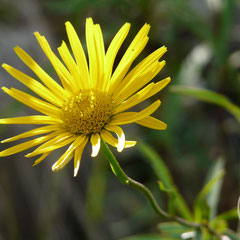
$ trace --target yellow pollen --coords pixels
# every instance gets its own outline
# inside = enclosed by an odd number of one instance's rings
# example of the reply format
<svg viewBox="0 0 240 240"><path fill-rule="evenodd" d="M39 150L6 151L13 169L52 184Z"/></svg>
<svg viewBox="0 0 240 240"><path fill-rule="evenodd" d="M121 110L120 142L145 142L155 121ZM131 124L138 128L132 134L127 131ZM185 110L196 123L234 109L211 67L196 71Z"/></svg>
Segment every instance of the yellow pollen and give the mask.
<svg viewBox="0 0 240 240"><path fill-rule="evenodd" d="M111 119L113 107L113 102L111 97L109 94L92 89L82 90L76 95L69 97L65 102L62 108L62 114L63 112L62 118L66 129L72 133L81 134L99 133L107 123L109 123Z"/></svg>

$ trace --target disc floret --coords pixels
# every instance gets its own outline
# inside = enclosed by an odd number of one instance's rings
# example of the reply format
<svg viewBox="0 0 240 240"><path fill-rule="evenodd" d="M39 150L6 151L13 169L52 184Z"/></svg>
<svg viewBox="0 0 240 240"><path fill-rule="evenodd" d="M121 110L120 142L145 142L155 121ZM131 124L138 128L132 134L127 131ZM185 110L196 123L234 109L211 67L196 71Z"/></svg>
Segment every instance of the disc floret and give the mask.
<svg viewBox="0 0 240 240"><path fill-rule="evenodd" d="M69 97L65 102L62 108L62 118L65 128L69 131L75 134L85 134L87 135L93 133L100 133L104 126L110 122L112 114L113 106L113 102L111 96L105 92L101 92L97 90L93 89L88 89L86 90L82 90L76 95Z"/></svg>

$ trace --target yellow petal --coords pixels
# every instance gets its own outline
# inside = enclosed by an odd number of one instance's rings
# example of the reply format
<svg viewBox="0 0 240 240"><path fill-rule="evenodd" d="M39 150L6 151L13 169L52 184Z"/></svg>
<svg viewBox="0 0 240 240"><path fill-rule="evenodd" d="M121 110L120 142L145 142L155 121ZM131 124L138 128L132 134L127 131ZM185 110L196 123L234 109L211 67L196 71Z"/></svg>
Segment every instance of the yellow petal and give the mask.
<svg viewBox="0 0 240 240"><path fill-rule="evenodd" d="M18 46L14 48L14 49L16 53L23 62L32 70L47 87L59 98L64 100L67 95L65 90L54 80L32 59L26 52L19 47Z"/></svg>
<svg viewBox="0 0 240 240"><path fill-rule="evenodd" d="M88 67L85 54L83 50L82 45L79 38L78 37L76 32L70 22L66 22L66 29L70 44L74 55L81 75L81 79L85 80L83 82L81 81L83 85L84 90L85 89L89 87L89 80Z"/></svg>
<svg viewBox="0 0 240 240"><path fill-rule="evenodd" d="M0 124L57 124L62 123L62 121L58 119L55 119L49 116L35 115L31 116L21 117L12 118L8 118L0 119Z"/></svg>
<svg viewBox="0 0 240 240"><path fill-rule="evenodd" d="M103 83L104 79L104 74L105 56L105 52L103 38L100 26L97 24L93 24L92 18L88 18L86 21L86 40L89 58L89 70L91 85L91 87L98 90L102 90L105 84Z"/></svg>
<svg viewBox="0 0 240 240"><path fill-rule="evenodd" d="M131 81L131 84L124 86L119 87L120 91L116 92L118 94L114 96L116 103L119 103L126 99L130 96L136 92L153 79L161 70L164 66L166 62L164 61L160 61L162 62L156 62L144 72L140 75L133 76L134 80Z"/></svg>
<svg viewBox="0 0 240 240"><path fill-rule="evenodd" d="M153 117L149 116L145 118L138 121L136 121L136 123L146 127L158 130L165 130L167 128L167 124L166 124L163 122Z"/></svg>
<svg viewBox="0 0 240 240"><path fill-rule="evenodd" d="M24 156L27 157L32 157L37 155L42 154L45 152L47 152L52 151L65 146L69 144L75 140L76 138L77 137L73 135L68 133L52 133L55 134L55 138L51 139L50 141L46 142L40 146L32 152Z"/></svg>
<svg viewBox="0 0 240 240"><path fill-rule="evenodd" d="M43 51L50 61L52 65L59 77L65 90L69 91L70 92L75 89L72 83L72 77L71 75L66 68L58 58L53 52L48 42L44 36L42 36L37 32L34 33L34 34L40 45Z"/></svg>
<svg viewBox="0 0 240 240"><path fill-rule="evenodd" d="M118 139L114 138L111 133L106 130L103 129L101 132L101 137L102 137L104 141L113 146L116 147L118 146Z"/></svg>
<svg viewBox="0 0 240 240"><path fill-rule="evenodd" d="M55 106L54 106L51 104L43 101L39 99L21 91L13 88L9 89L5 88L7 87L2 87L3 91L5 92L12 97L26 105L40 112L55 118L60 118L61 112L61 110Z"/></svg>
<svg viewBox="0 0 240 240"><path fill-rule="evenodd" d="M58 130L59 128L58 126L50 125L51 126L46 126L34 129L20 134L15 136L1 141L1 143L5 143L15 141L23 138L27 138L33 136L47 133Z"/></svg>
<svg viewBox="0 0 240 240"><path fill-rule="evenodd" d="M96 157L97 156L100 149L100 137L98 133L94 134L92 134L90 141L91 141L92 147L92 152L91 156L94 157Z"/></svg>
<svg viewBox="0 0 240 240"><path fill-rule="evenodd" d="M57 106L62 107L62 105L63 101L55 95L48 89L43 85L34 79L25 74L18 70L6 64L3 64L2 67L11 75L22 83L29 88L34 92L44 99Z"/></svg>
<svg viewBox="0 0 240 240"><path fill-rule="evenodd" d="M78 173L80 166L82 154L83 151L79 150L81 149L76 149L74 153L74 177L76 177Z"/></svg>
<svg viewBox="0 0 240 240"><path fill-rule="evenodd" d="M150 83L144 88L129 98L125 101L123 102L115 108L113 113L116 114L120 112L122 112L136 105L145 99L145 96L151 91L154 86L154 83Z"/></svg>
<svg viewBox="0 0 240 240"><path fill-rule="evenodd" d="M94 40L96 48L96 54L98 69L97 82L96 86L98 90L105 90L105 87L106 85L104 81L104 77L105 59L105 53L104 42L102 32L99 24L96 24L94 27Z"/></svg>
<svg viewBox="0 0 240 240"><path fill-rule="evenodd" d="M170 77L168 77L156 83L151 83L133 95L125 101L123 102L115 108L114 113L115 114L122 112L132 107L149 98L157 93L163 89L170 81L171 80Z"/></svg>
<svg viewBox="0 0 240 240"><path fill-rule="evenodd" d="M169 77L167 78L166 78L154 84L154 86L151 91L150 90L146 96L145 96L143 100L147 99L148 98L149 98L154 95L160 91L167 85L168 85L171 80L171 78Z"/></svg>
<svg viewBox="0 0 240 240"><path fill-rule="evenodd" d="M73 157L73 153L74 151L72 147L72 144L67 150L58 160L52 167L52 171L55 172L59 171L63 168L71 161Z"/></svg>
<svg viewBox="0 0 240 240"><path fill-rule="evenodd" d="M58 160L52 167L53 172L61 170L62 168L66 166L67 162L68 164L71 159L72 159L74 150L78 147L82 148L82 143L85 142L87 137L83 135L79 135L76 140L72 143L66 151Z"/></svg>
<svg viewBox="0 0 240 240"><path fill-rule="evenodd" d="M103 129L101 132L101 136L105 142L106 142L111 145L115 147L118 147L119 145L118 139L114 138L110 132L106 130ZM125 141L125 145L124 148L127 148L132 147L136 145L136 141Z"/></svg>
<svg viewBox="0 0 240 240"><path fill-rule="evenodd" d="M117 134L118 140L118 145L117 149L120 153L124 148L125 144L125 135L123 131L119 126L116 126L109 124L105 126L105 130L106 129L109 131L111 131Z"/></svg>
<svg viewBox="0 0 240 240"><path fill-rule="evenodd" d="M61 46L58 49L59 52L64 62L68 68L70 72L73 77L71 79L71 83L72 83L74 87L72 90L72 92L79 92L79 89L82 89L84 85L84 81L81 76L80 73L79 69L76 64L67 47L64 41L63 41Z"/></svg>
<svg viewBox="0 0 240 240"><path fill-rule="evenodd" d="M152 114L160 105L160 100L158 100L143 110L137 113L135 112L128 112L120 113L116 115L114 115L111 121L111 124L116 125L122 125L132 123L140 120Z"/></svg>
<svg viewBox="0 0 240 240"><path fill-rule="evenodd" d="M33 147L46 141L52 137L49 135L46 136L43 136L26 142L19 144L4 150L0 152L0 157L12 155L16 153L20 152Z"/></svg>
<svg viewBox="0 0 240 240"><path fill-rule="evenodd" d="M125 141L125 145L124 148L127 148L135 146L137 142L135 141Z"/></svg>
<svg viewBox="0 0 240 240"><path fill-rule="evenodd" d="M138 55L139 55L146 45L148 41L148 39L147 35L149 31L150 27L148 24L145 24L140 30L128 48L114 72L110 81L109 92L111 93L115 92L118 87L119 84L122 80L129 69L131 65Z"/></svg>
<svg viewBox="0 0 240 240"><path fill-rule="evenodd" d="M88 141L88 140L87 136L83 141L81 145L80 145L75 149L74 158L74 177L76 177L78 173L81 161L82 154L85 147Z"/></svg>
<svg viewBox="0 0 240 240"><path fill-rule="evenodd" d="M137 66L132 69L122 81L120 86L119 89L122 89L126 87L132 83L135 79L146 72L148 72L150 68L151 69L153 65L155 65L162 56L167 50L168 49L164 46L155 51L140 62Z"/></svg>
<svg viewBox="0 0 240 240"><path fill-rule="evenodd" d="M36 160L35 161L33 165L31 166L35 166L42 162L48 155L52 153L52 151L44 153L41 157L40 157Z"/></svg>
<svg viewBox="0 0 240 240"><path fill-rule="evenodd" d="M88 53L89 61L89 73L91 85L91 88L96 88L97 82L98 79L97 79L99 68L97 60L96 49L94 39L94 26L92 18L87 18L86 21L86 41Z"/></svg>
<svg viewBox="0 0 240 240"><path fill-rule="evenodd" d="M130 25L129 23L125 23L117 33L111 42L106 53L106 57L105 72L105 78L104 82L106 82L107 83L110 79L112 72L113 65L117 54L130 29Z"/></svg>

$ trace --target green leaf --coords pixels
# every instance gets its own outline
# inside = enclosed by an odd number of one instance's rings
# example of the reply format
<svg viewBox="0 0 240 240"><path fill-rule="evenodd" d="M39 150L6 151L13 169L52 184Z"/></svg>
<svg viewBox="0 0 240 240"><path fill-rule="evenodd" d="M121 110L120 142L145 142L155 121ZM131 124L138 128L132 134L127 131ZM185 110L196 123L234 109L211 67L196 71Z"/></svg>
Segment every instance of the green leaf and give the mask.
<svg viewBox="0 0 240 240"><path fill-rule="evenodd" d="M203 222L204 220L208 220L210 215L210 209L205 199L199 199L195 205L194 210L194 212L195 220L199 222L201 221Z"/></svg>
<svg viewBox="0 0 240 240"><path fill-rule="evenodd" d="M175 222L165 222L167 223L162 223L158 224L158 228L162 234L163 233L167 235L166 236L172 237L180 239L182 234L187 232L194 231L193 228L188 227Z"/></svg>
<svg viewBox="0 0 240 240"><path fill-rule="evenodd" d="M213 187L209 193L206 198L206 200L210 209L210 220L211 220L216 216L218 203L220 198L220 192L222 184L222 180L219 180ZM221 157L218 158L218 159L210 169L207 176L207 182L215 176L216 176L217 173L223 170L224 170L224 159Z"/></svg>
<svg viewBox="0 0 240 240"><path fill-rule="evenodd" d="M240 124L240 108L236 105L231 102L228 98L223 95L209 90L199 88L195 88L183 86L178 85L180 86L172 86L171 89L172 92L180 94L187 96L193 97L199 100L201 100L210 103L215 104L224 108L232 114L237 120Z"/></svg>
<svg viewBox="0 0 240 240"><path fill-rule="evenodd" d="M238 217L238 213L237 208L234 208L232 209L222 213L216 217L214 218L212 222L219 220L223 220L227 221L237 219Z"/></svg>
<svg viewBox="0 0 240 240"><path fill-rule="evenodd" d="M210 223L211 227L215 229L219 232L223 232L227 231L228 224L227 222L238 218L237 208L235 208L230 210L229 210L223 213L222 213L213 219Z"/></svg>
<svg viewBox="0 0 240 240"><path fill-rule="evenodd" d="M219 182L221 180L225 173L224 170L220 170L215 176L213 176L203 188L199 194L197 198L198 199L205 198L207 194L211 191L215 184Z"/></svg>
<svg viewBox="0 0 240 240"><path fill-rule="evenodd" d="M144 143L139 141L137 145L139 149L150 163L156 175L163 183L166 188L169 189L174 192L175 196L175 201L176 207L181 215L183 217L188 220L192 220L192 216L190 211L185 201L179 192L173 181L172 177L167 167L159 155L148 145Z"/></svg>
<svg viewBox="0 0 240 240"><path fill-rule="evenodd" d="M206 213L208 213L209 209L209 207L207 204L206 200L207 196L216 184L221 180L224 175L224 172L225 171L221 170L207 182L198 195L195 200L194 209L194 219L197 221L205 220L209 220Z"/></svg>

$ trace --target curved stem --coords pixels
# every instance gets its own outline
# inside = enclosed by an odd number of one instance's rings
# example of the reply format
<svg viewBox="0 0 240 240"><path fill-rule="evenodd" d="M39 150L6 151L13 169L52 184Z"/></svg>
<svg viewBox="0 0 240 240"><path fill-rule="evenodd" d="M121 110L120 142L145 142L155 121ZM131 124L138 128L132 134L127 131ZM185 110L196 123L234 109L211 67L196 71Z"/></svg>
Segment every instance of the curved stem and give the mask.
<svg viewBox="0 0 240 240"><path fill-rule="evenodd" d="M110 149L103 139L101 139L101 147L102 151L109 162L113 172L119 179L122 183L130 186L143 193L143 194L148 201L154 211L161 217L168 220L175 221L183 225L197 229L205 228L212 234L216 236L220 239L220 234L219 234L213 229L208 225L206 224L197 223L188 221L182 218L176 216L172 216L162 209L159 206L150 190L144 185L128 177L121 167Z"/></svg>

